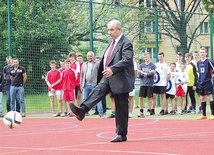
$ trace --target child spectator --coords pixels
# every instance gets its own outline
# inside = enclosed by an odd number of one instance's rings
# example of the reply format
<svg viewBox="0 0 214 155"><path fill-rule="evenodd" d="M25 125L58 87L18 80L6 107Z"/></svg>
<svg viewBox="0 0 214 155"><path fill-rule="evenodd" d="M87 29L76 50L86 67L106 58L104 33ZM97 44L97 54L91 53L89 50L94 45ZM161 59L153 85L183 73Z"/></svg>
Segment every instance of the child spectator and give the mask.
<svg viewBox="0 0 214 155"><path fill-rule="evenodd" d="M176 96L181 98L180 101L181 110L180 113L181 115L185 114L185 109L184 111L186 103L186 102L185 98L186 100L187 84L188 82L189 84L189 80L188 73L185 71L186 67L184 63L181 63L180 66L180 72L178 72L178 77L176 83L177 88L176 92Z"/></svg>
<svg viewBox="0 0 214 155"><path fill-rule="evenodd" d="M168 81L170 78L170 73L169 66L164 61L164 54L163 52L159 52L158 55L158 60L160 60L156 63L155 64L156 68L154 69L156 70L154 78L154 82L153 97L153 106L152 104L153 109L155 108L156 104L156 98L157 94L160 94L162 101L162 108L159 114L160 115L164 115L168 114L168 109L166 109L166 88Z"/></svg>
<svg viewBox="0 0 214 155"><path fill-rule="evenodd" d="M197 86L197 88L201 98L202 114L198 119L198 120L207 119L206 112L206 95L210 103L211 115L209 119L212 120L214 120L214 103L212 95L213 93L212 77L213 67L211 66L214 66L214 61L206 58L207 53L207 49L203 47L200 49L199 56L200 54L200 59L197 63L197 64L199 75Z"/></svg>
<svg viewBox="0 0 214 155"><path fill-rule="evenodd" d="M60 70L59 72L56 68L56 62L57 61L53 60L51 62L50 60L50 65L51 69L47 74L46 78L46 82L48 86L48 94L50 98L50 104L53 115L53 117L61 116L65 116L62 113L61 90L61 79ZM55 113L54 100L54 94L56 95L58 102L58 108L59 112L57 113Z"/></svg>
<svg viewBox="0 0 214 155"><path fill-rule="evenodd" d="M140 112L137 116L142 118L146 117L144 115L143 107L144 109L144 101L143 103L144 98L148 97L148 108L147 115L154 115L155 113L154 108L152 108L152 104L153 90L154 77L155 71L155 65L151 62L150 61L150 54L147 52L145 52L144 55L144 60L145 62L140 64L139 69L138 75L140 79L140 87L139 98L140 108Z"/></svg>
<svg viewBox="0 0 214 155"><path fill-rule="evenodd" d="M62 74L62 82L61 80L62 85L63 95L62 99L65 101L67 108L69 112L68 116L74 116L76 115L72 114L69 106L69 103L72 102L74 103L75 101L75 80L78 78L75 76L75 72L74 69L70 68L71 63L69 59L68 59L66 60L65 61L65 70Z"/></svg>
<svg viewBox="0 0 214 155"><path fill-rule="evenodd" d="M176 71L175 73L176 63L174 63L174 62L170 64L170 81L169 79L168 84L166 90L166 105L168 109L168 101L169 97L171 101L171 105L172 111L171 109L170 114L174 115L175 113L176 115L176 108L177 108L175 99L176 87L176 79L177 81L178 74Z"/></svg>
<svg viewBox="0 0 214 155"><path fill-rule="evenodd" d="M195 65L191 62L191 55L190 53L186 53L185 55L186 65L186 70L188 74L189 79L189 83L187 85L186 102L185 110L187 110L188 100L188 94L189 94L191 102L191 106L190 106L188 111L186 112L195 114L196 112L196 105L195 92L198 79L198 77Z"/></svg>

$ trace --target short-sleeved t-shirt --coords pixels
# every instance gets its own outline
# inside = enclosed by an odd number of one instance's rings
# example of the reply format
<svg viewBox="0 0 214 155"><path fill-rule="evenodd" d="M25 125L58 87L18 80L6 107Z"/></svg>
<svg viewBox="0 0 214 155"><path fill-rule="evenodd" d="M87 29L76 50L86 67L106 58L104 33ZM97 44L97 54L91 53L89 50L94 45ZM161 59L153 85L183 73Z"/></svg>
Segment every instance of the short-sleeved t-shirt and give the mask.
<svg viewBox="0 0 214 155"><path fill-rule="evenodd" d="M8 66L8 65L3 68L3 73L6 74L6 84L9 84L10 86L11 82L10 75L10 70L14 67L12 66Z"/></svg>
<svg viewBox="0 0 214 155"><path fill-rule="evenodd" d="M169 67L164 61L164 63L160 63L159 62L155 63L156 68L155 69L156 73L155 71L154 82L154 86L166 86L167 84L167 79L166 81L167 76L170 72Z"/></svg>
<svg viewBox="0 0 214 155"><path fill-rule="evenodd" d="M10 75L12 76L11 85L14 86L18 86L16 87L21 86L24 84L23 81L23 74L27 72L26 71L24 67L20 66L16 69L15 70L13 66L10 71Z"/></svg>
<svg viewBox="0 0 214 155"><path fill-rule="evenodd" d="M56 70L51 70L47 73L46 80L47 81L51 84L53 84L59 80L60 78L61 80L61 75L60 71ZM52 88L55 90L61 90L61 83L59 83ZM48 86L48 91L52 91L51 90Z"/></svg>
<svg viewBox="0 0 214 155"><path fill-rule="evenodd" d="M178 72L170 72L170 80L168 82L166 90L166 94L175 95L176 91L176 87L175 84L177 80L178 76Z"/></svg>

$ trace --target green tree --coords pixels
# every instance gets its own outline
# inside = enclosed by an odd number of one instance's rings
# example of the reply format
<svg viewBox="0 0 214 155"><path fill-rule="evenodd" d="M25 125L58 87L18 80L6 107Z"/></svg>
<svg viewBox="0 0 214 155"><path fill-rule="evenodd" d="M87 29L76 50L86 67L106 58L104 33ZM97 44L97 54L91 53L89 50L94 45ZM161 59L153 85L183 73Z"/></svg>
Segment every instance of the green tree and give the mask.
<svg viewBox="0 0 214 155"><path fill-rule="evenodd" d="M212 0L202 0L203 4L204 7L207 12L213 13L214 7L214 1Z"/></svg>
<svg viewBox="0 0 214 155"><path fill-rule="evenodd" d="M200 6L202 1L200 0L188 0L190 1L183 0L171 2L171 3L167 0L157 0L157 5L161 10L159 13L159 17L162 21L162 23L159 27L159 32L164 35L165 35L171 38L171 40L174 40L180 43L179 48L183 54L187 53L190 49L193 42L199 35L196 34L197 30L200 28L200 24L196 25L196 27L191 27L189 23L192 19L195 12L201 12L201 10ZM191 29L191 33L186 32L189 29ZM202 22L209 16L207 16L200 22Z"/></svg>
<svg viewBox="0 0 214 155"><path fill-rule="evenodd" d="M49 61L53 59L57 61L61 58L66 58L69 50L83 53L83 56L89 49L90 34L89 23L89 9L88 5L89 1L57 0L11 0L12 45L12 56L20 58L20 65L24 66L27 70L28 80L26 88L28 92L46 92L46 86L44 78L48 70L50 70ZM109 37L106 29L106 25L111 19L115 18L120 20L123 26L124 34L128 36L130 40L135 43L135 49L139 49L137 43L139 39L139 21L143 19L143 17L139 17L140 10L136 6L136 2L129 0L122 4L117 3L112 4L110 0L103 0L103 3L93 3L93 26L94 42L95 46L94 51L101 56L109 41ZM4 33L0 34L0 39L3 40L0 44L0 48L4 56L1 58L5 59L7 52L7 3L1 3L0 12L0 29Z"/></svg>

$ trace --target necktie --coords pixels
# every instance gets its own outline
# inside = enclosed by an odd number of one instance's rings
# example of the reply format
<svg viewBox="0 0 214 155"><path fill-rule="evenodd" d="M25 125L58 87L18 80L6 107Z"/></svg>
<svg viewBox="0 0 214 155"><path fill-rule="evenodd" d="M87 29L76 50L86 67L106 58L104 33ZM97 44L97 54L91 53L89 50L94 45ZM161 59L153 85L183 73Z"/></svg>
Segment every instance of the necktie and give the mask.
<svg viewBox="0 0 214 155"><path fill-rule="evenodd" d="M115 41L116 40L114 40L111 45L110 47L106 58L105 67L107 67L110 61L111 55L114 47Z"/></svg>

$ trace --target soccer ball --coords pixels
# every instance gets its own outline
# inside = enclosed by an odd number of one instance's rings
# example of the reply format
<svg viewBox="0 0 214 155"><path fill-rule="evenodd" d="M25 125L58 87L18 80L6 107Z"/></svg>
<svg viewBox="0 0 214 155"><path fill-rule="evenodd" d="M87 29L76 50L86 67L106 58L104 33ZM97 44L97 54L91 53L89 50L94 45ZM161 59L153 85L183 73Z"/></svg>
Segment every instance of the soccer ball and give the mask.
<svg viewBox="0 0 214 155"><path fill-rule="evenodd" d="M3 119L4 124L8 127L12 129L13 128L17 127L21 124L22 120L22 117L20 113L15 111L11 111L7 113L6 114Z"/></svg>

